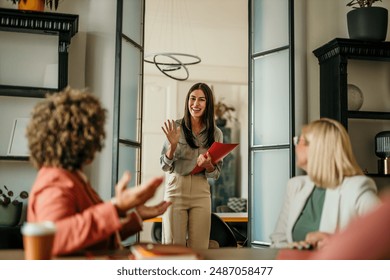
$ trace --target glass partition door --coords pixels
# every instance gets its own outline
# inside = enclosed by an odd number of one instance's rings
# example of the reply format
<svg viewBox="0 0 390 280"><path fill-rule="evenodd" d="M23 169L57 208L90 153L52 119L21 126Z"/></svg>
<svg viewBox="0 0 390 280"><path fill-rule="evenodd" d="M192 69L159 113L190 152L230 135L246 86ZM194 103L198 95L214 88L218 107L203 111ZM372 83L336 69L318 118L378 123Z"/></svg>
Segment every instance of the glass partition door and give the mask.
<svg viewBox="0 0 390 280"><path fill-rule="evenodd" d="M285 0L250 0L250 33L249 40L250 52L249 63L250 67L249 96L250 103L249 114L250 121L249 166L249 239L252 246L270 243L269 235L273 232L282 204L287 180L294 175L295 170L292 139L294 128L294 99L293 82L294 78L293 49L293 18L293 1Z"/></svg>
<svg viewBox="0 0 390 280"><path fill-rule="evenodd" d="M117 0L117 24L116 47L115 82L114 111L113 163L112 193L114 196L114 188L117 182L125 171L130 171L132 176L129 186L133 186L140 183L141 163L142 108L143 76L143 63L144 49L143 45L144 37L144 14L145 0ZM124 245L128 245L137 241L135 236L124 241Z"/></svg>

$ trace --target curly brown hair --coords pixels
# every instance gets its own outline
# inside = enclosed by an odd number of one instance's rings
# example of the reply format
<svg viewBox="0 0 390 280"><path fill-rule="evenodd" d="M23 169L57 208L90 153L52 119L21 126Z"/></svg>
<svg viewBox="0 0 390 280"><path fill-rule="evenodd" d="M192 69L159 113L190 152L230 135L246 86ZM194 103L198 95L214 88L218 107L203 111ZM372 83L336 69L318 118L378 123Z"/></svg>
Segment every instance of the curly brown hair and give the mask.
<svg viewBox="0 0 390 280"><path fill-rule="evenodd" d="M98 99L85 90L78 90L67 87L63 91L45 96L45 100L36 105L31 114L31 119L27 128L27 135L30 154L30 160L35 167L39 169L44 166L60 167L71 171L79 169L84 165L89 163L93 160L95 153L103 148L105 136L104 125L106 118L106 111L101 105Z"/></svg>

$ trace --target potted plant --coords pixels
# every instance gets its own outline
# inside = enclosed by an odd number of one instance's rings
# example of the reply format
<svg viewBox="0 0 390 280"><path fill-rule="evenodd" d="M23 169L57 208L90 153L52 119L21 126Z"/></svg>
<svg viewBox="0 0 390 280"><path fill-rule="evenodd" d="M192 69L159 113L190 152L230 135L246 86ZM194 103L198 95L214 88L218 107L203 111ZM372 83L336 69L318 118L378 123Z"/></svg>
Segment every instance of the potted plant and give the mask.
<svg viewBox="0 0 390 280"><path fill-rule="evenodd" d="M12 4L17 4L18 2L18 9L23 10L44 11L45 6L51 9L50 10L54 9L57 10L59 3L60 0L10 0L14 3Z"/></svg>
<svg viewBox="0 0 390 280"><path fill-rule="evenodd" d="M21 200L28 198L28 192L24 191L21 191L18 196L14 197L14 191L10 190L4 185L0 190L0 226L14 226L18 224L20 220L22 212L23 204Z"/></svg>
<svg viewBox="0 0 390 280"><path fill-rule="evenodd" d="M235 108L231 106L226 105L223 101L222 103L222 99L216 103L214 107L215 114L216 118L216 122L217 126L223 127L226 125L227 121L227 120L231 121L236 119L232 114L231 112L235 111Z"/></svg>
<svg viewBox="0 0 390 280"><path fill-rule="evenodd" d="M353 0L349 2L348 1L347 6L354 8L349 12L347 14L347 21L349 37L353 39L371 41L383 41L386 39L388 22L388 12L386 8L380 7L375 7L371 5L376 2L383 2L380 0Z"/></svg>

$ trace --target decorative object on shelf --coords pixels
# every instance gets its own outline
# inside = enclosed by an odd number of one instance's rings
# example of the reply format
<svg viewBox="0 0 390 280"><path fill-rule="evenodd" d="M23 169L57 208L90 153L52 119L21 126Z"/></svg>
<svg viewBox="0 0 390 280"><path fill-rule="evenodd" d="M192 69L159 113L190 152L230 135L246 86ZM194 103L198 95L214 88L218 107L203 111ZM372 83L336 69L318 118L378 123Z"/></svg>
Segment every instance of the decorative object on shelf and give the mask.
<svg viewBox="0 0 390 280"><path fill-rule="evenodd" d="M349 37L353 39L371 41L383 41L386 39L388 23L388 9L381 7L373 7L372 4L376 2L382 0L352 0L346 5L354 9L347 13L347 21Z"/></svg>
<svg viewBox="0 0 390 280"><path fill-rule="evenodd" d="M20 198L22 200L29 198L28 197L28 192L24 191L21 191L19 195L16 197L12 197L14 196L14 192L7 187L8 186L3 185L3 188L0 188L0 205L5 206L7 206L11 204L16 205L21 204Z"/></svg>
<svg viewBox="0 0 390 280"><path fill-rule="evenodd" d="M6 226L11 227L16 226L19 222L22 214L23 204L21 203L16 205L12 204L5 206L1 204L0 207L0 226Z"/></svg>
<svg viewBox="0 0 390 280"><path fill-rule="evenodd" d="M7 153L8 156L28 156L29 154L28 142L26 136L25 137L26 128L28 124L29 120L29 118L16 118L13 125L10 138L9 145Z"/></svg>
<svg viewBox="0 0 390 280"><path fill-rule="evenodd" d="M218 127L224 127L227 123L227 121L237 120L232 114L231 112L235 111L235 108L231 106L228 106L225 102L224 104L223 99L220 99L214 106L216 121L216 123Z"/></svg>
<svg viewBox="0 0 390 280"><path fill-rule="evenodd" d="M154 15L150 13L151 23L150 32L147 30L150 26L146 23L146 32L145 45L146 53L144 59L146 63L154 64L161 73L175 80L182 81L189 79L189 71L187 66L199 64L202 58L190 52L196 53L196 51L190 49L196 45L197 41L193 36L190 24L190 15L186 5L186 1L180 0L159 0L157 11ZM149 51L149 46L157 46L159 50ZM166 22L157 22L157 19L166 19ZM182 20L187 18L187 23Z"/></svg>
<svg viewBox="0 0 390 280"><path fill-rule="evenodd" d="M364 100L363 94L359 87L356 87L358 86L352 84L348 84L348 110L355 111L357 111L362 107Z"/></svg>
<svg viewBox="0 0 390 280"><path fill-rule="evenodd" d="M51 11L54 7L54 9L57 10L59 3L60 0L10 0L15 4L19 3L18 4L18 9L21 10L39 11L43 13L45 6L50 8Z"/></svg>
<svg viewBox="0 0 390 280"><path fill-rule="evenodd" d="M15 198L12 190L10 190L4 185L0 190L0 226L14 226L18 224L20 220L22 213L23 203L20 201L28 198L28 192L23 191Z"/></svg>
<svg viewBox="0 0 390 280"><path fill-rule="evenodd" d="M370 111L348 112L347 101L348 91L348 81L349 73L350 61L358 60L390 62L390 42L376 42L362 41L343 38L336 38L316 49L313 52L318 59L320 67L320 117L328 117L339 121L348 129L350 119L354 118L376 120L390 120L390 114L389 110L377 111ZM365 94L365 99L367 99L366 91Z"/></svg>
<svg viewBox="0 0 390 280"><path fill-rule="evenodd" d="M383 131L375 135L375 154L380 158L378 161L378 173L381 174L386 174L386 175L390 174L390 131Z"/></svg>

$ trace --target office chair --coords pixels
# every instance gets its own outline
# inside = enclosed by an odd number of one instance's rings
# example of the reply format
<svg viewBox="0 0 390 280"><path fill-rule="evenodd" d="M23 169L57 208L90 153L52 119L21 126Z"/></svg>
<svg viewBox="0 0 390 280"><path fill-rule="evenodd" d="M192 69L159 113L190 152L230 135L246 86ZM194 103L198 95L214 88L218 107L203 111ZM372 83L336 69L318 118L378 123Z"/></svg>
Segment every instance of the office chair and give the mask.
<svg viewBox="0 0 390 280"><path fill-rule="evenodd" d="M211 213L211 225L210 238L210 242L215 241L217 242L219 247L237 247L237 241L234 234L230 228L219 216L214 213Z"/></svg>
<svg viewBox="0 0 390 280"><path fill-rule="evenodd" d="M245 223L226 222L226 223L230 228L234 234L238 244L244 247L247 243L247 224ZM233 209L226 205L221 205L216 207L216 212L219 213L237 213Z"/></svg>
<svg viewBox="0 0 390 280"><path fill-rule="evenodd" d="M162 242L162 223L160 222L154 222L152 226L151 235L153 242L161 244Z"/></svg>

